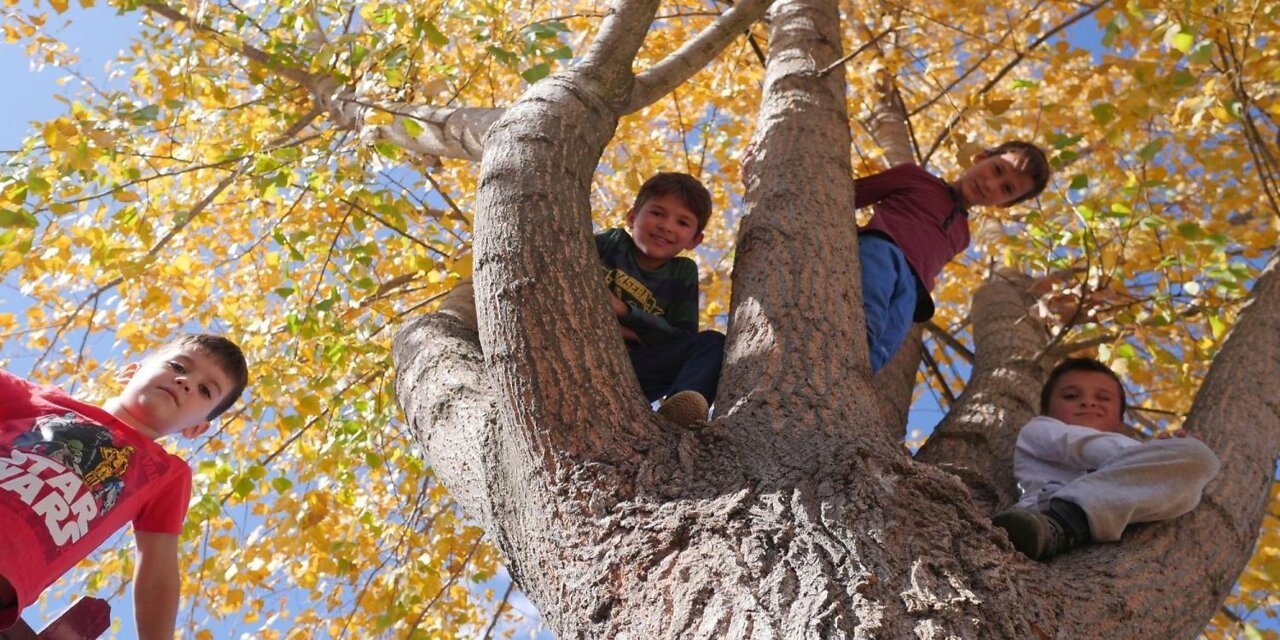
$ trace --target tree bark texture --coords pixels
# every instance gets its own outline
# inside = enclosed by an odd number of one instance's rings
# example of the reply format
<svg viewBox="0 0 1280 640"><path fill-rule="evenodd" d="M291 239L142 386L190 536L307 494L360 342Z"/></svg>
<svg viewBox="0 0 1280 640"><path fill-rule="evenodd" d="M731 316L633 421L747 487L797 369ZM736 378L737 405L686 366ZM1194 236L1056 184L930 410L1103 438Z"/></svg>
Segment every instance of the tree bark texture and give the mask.
<svg viewBox="0 0 1280 640"><path fill-rule="evenodd" d="M394 341L398 397L438 475L501 548L515 577L560 638L1015 638L1192 637L1226 596L1255 540L1280 438L1277 275L1269 269L1208 377L1188 423L1222 457L1223 469L1199 510L1171 522L1133 528L1120 543L1091 546L1044 564L1025 560L988 521L991 511L1012 501L1011 456L1017 429L1033 414L1047 363L1036 359L1049 337L1028 315L1027 278L998 271L975 295L972 313L975 359L971 383L916 460L901 447L902 407L890 399L915 380L910 367L871 383L859 287L844 80L839 72L819 72L841 56L835 0L780 0L771 8L768 70L759 123L744 168L745 196L735 264L730 332L715 421L696 429L677 428L654 415L642 398L611 315L591 244L588 190L592 173L633 90L630 65L658 3L618 1L581 65L538 83L493 126L485 142L475 235L478 335L451 315L429 315L406 326Z"/></svg>

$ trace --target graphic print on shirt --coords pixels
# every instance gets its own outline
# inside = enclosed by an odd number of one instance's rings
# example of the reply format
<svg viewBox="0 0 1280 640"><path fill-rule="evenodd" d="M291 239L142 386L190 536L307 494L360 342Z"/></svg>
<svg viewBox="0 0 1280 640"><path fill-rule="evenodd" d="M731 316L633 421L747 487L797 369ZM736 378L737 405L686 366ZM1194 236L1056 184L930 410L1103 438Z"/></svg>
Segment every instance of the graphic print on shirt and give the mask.
<svg viewBox="0 0 1280 640"><path fill-rule="evenodd" d="M54 546L46 550L49 557L55 557L59 547L76 542L88 532L90 522L113 509L125 485L123 479L135 448L129 445L118 446L108 429L69 412L63 415L47 415L36 418L32 430L17 434L7 448L0 446L0 470L0 492L10 493L31 509L25 514L38 531L43 526Z"/></svg>
<svg viewBox="0 0 1280 640"><path fill-rule="evenodd" d="M618 268L611 268L605 267L605 281L608 289L625 302L633 302L642 311L659 316L664 315L665 311L659 304L655 296L643 282Z"/></svg>

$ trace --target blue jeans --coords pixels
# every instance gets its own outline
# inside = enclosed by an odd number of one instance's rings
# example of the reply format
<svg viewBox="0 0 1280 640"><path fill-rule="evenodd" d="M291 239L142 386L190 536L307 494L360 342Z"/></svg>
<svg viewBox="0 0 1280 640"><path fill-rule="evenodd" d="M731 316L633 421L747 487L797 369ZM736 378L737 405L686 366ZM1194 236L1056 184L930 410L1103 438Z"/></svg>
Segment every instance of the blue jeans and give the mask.
<svg viewBox="0 0 1280 640"><path fill-rule="evenodd" d="M698 391L709 403L714 401L722 364L725 335L715 331L704 331L684 336L653 346L640 345L630 349L629 356L643 391L650 402L686 390Z"/></svg>
<svg viewBox="0 0 1280 640"><path fill-rule="evenodd" d="M916 278L900 248L884 236L864 233L859 235L859 253L861 261L862 290L871 362L873 374L887 364L904 341L910 329L916 304Z"/></svg>

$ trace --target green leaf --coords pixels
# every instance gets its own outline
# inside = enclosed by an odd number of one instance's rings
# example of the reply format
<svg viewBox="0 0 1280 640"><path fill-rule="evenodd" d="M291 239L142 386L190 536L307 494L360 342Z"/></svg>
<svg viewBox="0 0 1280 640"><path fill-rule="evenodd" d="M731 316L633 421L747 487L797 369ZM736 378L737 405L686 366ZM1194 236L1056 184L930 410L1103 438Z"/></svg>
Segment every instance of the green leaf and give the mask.
<svg viewBox="0 0 1280 640"><path fill-rule="evenodd" d="M1108 48L1114 48L1116 39L1123 25L1120 21L1119 16L1108 22L1105 27L1101 41L1102 45Z"/></svg>
<svg viewBox="0 0 1280 640"><path fill-rule="evenodd" d="M568 46L563 46L546 53L545 56L552 59L565 60L572 58L572 49Z"/></svg>
<svg viewBox="0 0 1280 640"><path fill-rule="evenodd" d="M1012 81L1011 85L1013 89L1021 89L1032 88L1037 86L1037 82L1032 80L1024 79L1017 79Z"/></svg>
<svg viewBox="0 0 1280 640"><path fill-rule="evenodd" d="M353 67L358 66L363 59L368 55L370 49L355 43L352 47L349 57L350 63Z"/></svg>
<svg viewBox="0 0 1280 640"><path fill-rule="evenodd" d="M1166 142L1162 139L1158 138L1148 143L1141 148L1138 153L1139 158L1145 161L1152 161L1163 147Z"/></svg>
<svg viewBox="0 0 1280 640"><path fill-rule="evenodd" d="M284 493L293 487L293 482L289 479L285 477L277 477L271 480L272 488L279 493Z"/></svg>
<svg viewBox="0 0 1280 640"><path fill-rule="evenodd" d="M1180 27L1172 28L1167 32L1165 40L1166 46L1179 51L1184 54L1189 53L1194 43L1194 35L1185 31Z"/></svg>
<svg viewBox="0 0 1280 640"><path fill-rule="evenodd" d="M519 59L517 55L509 51L494 45L490 45L485 48L486 50L501 62L509 66L514 66Z"/></svg>
<svg viewBox="0 0 1280 640"><path fill-rule="evenodd" d="M1216 315L1209 317L1211 332L1213 336L1216 340L1221 340L1227 331L1227 327L1226 322Z"/></svg>
<svg viewBox="0 0 1280 640"><path fill-rule="evenodd" d="M1204 231L1200 224L1189 221L1178 224L1176 229L1180 235L1189 240L1198 240L1204 236Z"/></svg>
<svg viewBox="0 0 1280 640"><path fill-rule="evenodd" d="M1053 137L1051 143L1054 149L1063 149L1073 145L1080 141L1083 137L1083 135L1077 135L1069 136L1061 134L1058 134Z"/></svg>
<svg viewBox="0 0 1280 640"><path fill-rule="evenodd" d="M128 117L136 123L153 121L158 118L161 108L157 105L148 105L148 106L138 109L128 114Z"/></svg>
<svg viewBox="0 0 1280 640"><path fill-rule="evenodd" d="M401 120L404 129L406 133L413 137L417 137L423 133L424 128L417 120L407 117Z"/></svg>
<svg viewBox="0 0 1280 640"><path fill-rule="evenodd" d="M1078 174L1073 177L1069 187L1070 190L1078 190L1086 188L1088 186L1089 182L1088 176L1084 174Z"/></svg>
<svg viewBox="0 0 1280 640"><path fill-rule="evenodd" d="M1093 119L1098 121L1098 124L1106 124L1116 117L1116 108L1105 102L1095 106L1088 111L1093 115Z"/></svg>
<svg viewBox="0 0 1280 640"><path fill-rule="evenodd" d="M548 76L550 72L550 66L546 63L539 63L523 71L521 75L527 82L532 83L536 82Z"/></svg>
<svg viewBox="0 0 1280 640"><path fill-rule="evenodd" d="M429 43L437 47L442 47L447 45L449 41L448 38L441 33L436 25L432 22L428 22L425 27L425 34Z"/></svg>
<svg viewBox="0 0 1280 640"><path fill-rule="evenodd" d="M38 225L38 221L34 215L22 209L13 210L9 209L0 209L0 228L9 228L13 227L30 228L34 228Z"/></svg>
<svg viewBox="0 0 1280 640"><path fill-rule="evenodd" d="M254 490L256 482L247 476L241 476L235 483L233 489L234 493L241 498L247 497Z"/></svg>

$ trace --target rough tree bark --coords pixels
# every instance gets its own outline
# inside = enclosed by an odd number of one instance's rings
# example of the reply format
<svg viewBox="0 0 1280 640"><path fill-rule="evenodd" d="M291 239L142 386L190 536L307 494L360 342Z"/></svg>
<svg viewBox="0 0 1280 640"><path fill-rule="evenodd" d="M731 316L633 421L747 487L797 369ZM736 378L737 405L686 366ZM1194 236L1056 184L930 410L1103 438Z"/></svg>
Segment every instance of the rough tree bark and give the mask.
<svg viewBox="0 0 1280 640"><path fill-rule="evenodd" d="M1196 512L1172 522L1135 528L1118 544L1097 545L1040 565L1015 554L986 516L1013 497L1009 463L1015 430L1032 414L1045 363L1035 361L1047 337L1027 316L1026 279L1000 272L974 296L975 365L968 388L916 461L902 449L899 412L870 382L853 230L848 127L842 75L820 72L840 57L837 7L833 0L779 0L771 10L768 70L758 127L744 167L745 209L738 235L729 341L716 418L709 427L686 431L657 418L642 399L619 340L591 250L588 188L596 163L632 97L631 64L658 0L618 1L580 65L538 83L491 128L485 141L475 237L478 335L449 315L431 314L402 329L395 342L398 397L442 481L501 547L513 575L561 638L981 638L1192 637L1221 603L1249 555L1260 522L1280 436L1279 276L1269 267L1202 388L1187 425L1220 454L1224 468Z"/></svg>

